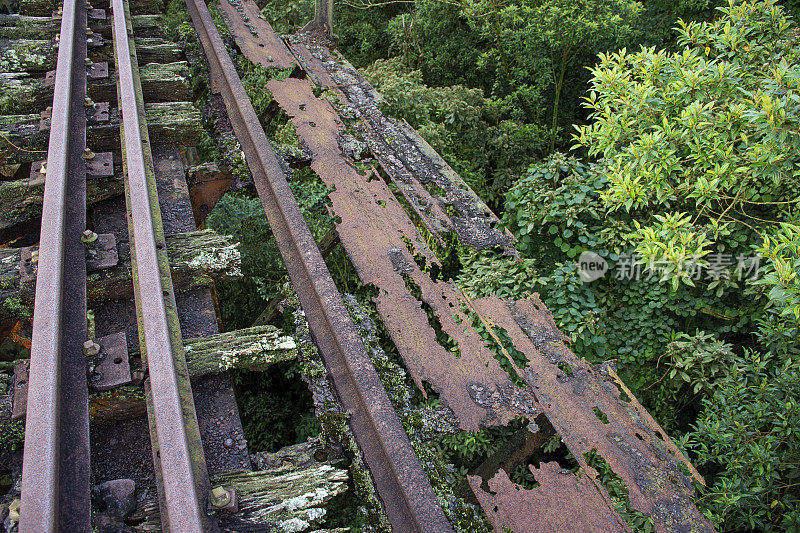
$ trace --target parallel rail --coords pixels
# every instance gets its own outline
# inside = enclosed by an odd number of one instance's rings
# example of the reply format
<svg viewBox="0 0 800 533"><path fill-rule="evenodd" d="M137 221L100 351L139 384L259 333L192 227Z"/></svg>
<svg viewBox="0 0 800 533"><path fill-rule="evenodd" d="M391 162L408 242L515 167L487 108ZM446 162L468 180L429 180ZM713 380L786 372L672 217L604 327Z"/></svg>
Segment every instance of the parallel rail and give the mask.
<svg viewBox="0 0 800 533"><path fill-rule="evenodd" d="M35 533L59 531L90 531L90 482L88 396L86 363L82 347L87 335L86 312L86 264L81 235L86 227L86 166L82 157L86 141L86 119L84 105L86 93L86 72L85 68L87 11L84 0L66 0L63 7L47 165L35 300L28 392L21 498L24 502L19 531Z"/></svg>
<svg viewBox="0 0 800 533"><path fill-rule="evenodd" d="M211 74L224 99L232 126L243 150L270 225L314 337L341 402L351 415L349 421L357 442L372 475L388 518L397 531L446 532L451 528L370 359L302 214L239 77L203 0L187 0L187 6L209 63Z"/></svg>
<svg viewBox="0 0 800 533"><path fill-rule="evenodd" d="M117 83L123 145L123 163L136 304L139 321L139 340L142 356L149 370L149 382L145 384L154 463L158 485L162 525L165 531L209 532L214 526L206 512L207 500L210 486L185 357L165 243L135 48L127 1L112 0L114 47L118 78Z"/></svg>
<svg viewBox="0 0 800 533"><path fill-rule="evenodd" d="M86 36L88 4L81 0L66 0L63 9L47 163L29 378L21 501L20 532L91 532L90 458L87 372L83 344L87 337L86 271L85 250L81 237L86 227L86 164L83 157L86 146ZM148 366L149 378L145 385L163 531L216 531L216 523L207 514L209 482L186 364L162 226L129 11L126 0L112 0L113 24L123 160L141 353Z"/></svg>

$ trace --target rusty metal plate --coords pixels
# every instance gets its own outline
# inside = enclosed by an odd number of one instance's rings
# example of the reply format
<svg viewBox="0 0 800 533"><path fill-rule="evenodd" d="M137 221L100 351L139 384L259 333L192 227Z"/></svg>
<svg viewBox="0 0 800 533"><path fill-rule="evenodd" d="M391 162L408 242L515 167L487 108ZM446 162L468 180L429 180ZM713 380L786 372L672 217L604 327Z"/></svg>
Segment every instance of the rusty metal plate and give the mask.
<svg viewBox="0 0 800 533"><path fill-rule="evenodd" d="M89 387L96 391L103 391L131 383L131 373L125 332L119 332L114 334L95 339L96 343L100 345L100 351L96 356L86 359L89 366Z"/></svg>
<svg viewBox="0 0 800 533"><path fill-rule="evenodd" d="M112 152L101 152L99 153L95 153L94 157L86 162L87 179L103 177L110 177L114 175L113 162L113 156Z"/></svg>
<svg viewBox="0 0 800 533"><path fill-rule="evenodd" d="M287 69L295 66L294 59L272 28L264 19L258 7L252 1L236 0L220 0L219 8L224 17L229 28L243 54L254 63L268 68Z"/></svg>
<svg viewBox="0 0 800 533"><path fill-rule="evenodd" d="M94 157L90 160L86 161L86 174L87 179L92 179L113 176L113 155L110 151L109 152L96 153ZM46 179L46 160L33 162L31 165L28 184L30 187L43 186ZM41 172L44 165L45 173Z"/></svg>
<svg viewBox="0 0 800 533"><path fill-rule="evenodd" d="M104 9L100 9L94 8L96 9L89 9L87 12L87 16L89 20L94 21L104 21L106 18L106 12Z"/></svg>
<svg viewBox="0 0 800 533"><path fill-rule="evenodd" d="M665 497L672 503L670 509L680 508L681 519L705 528L707 524L691 502L692 489L667 451L660 460L656 450L639 441L629 424L594 434L602 424L593 411L594 406L610 413L616 412L607 403L620 401L603 387L588 388L577 378L588 373L572 354L558 356L571 360L575 377L567 380L556 364L533 349L533 341L522 331L500 299L485 299L473 304L454 284L434 280L416 264L413 255L423 256L428 264L439 264L385 182L360 175L335 141L344 129L326 98L315 98L309 81L291 78L267 82L267 87L282 109L290 116L300 138L313 154L312 168L333 191L330 195L332 213L342 218L336 229L363 283L378 287L377 309L417 385L422 389L426 381L440 396L440 400L456 413L461 428L472 432L482 425L504 424L521 415L533 417L543 410L590 478L595 479L582 454L595 448L628 485L645 476L652 478L647 492L630 488L633 506L653 517L656 523L663 526L671 519L660 509ZM517 349L529 358L529 366L523 374L529 387L515 386L471 323L476 315L486 326L501 325L512 338ZM564 336L558 331L545 309L530 309L523 301L518 305L534 317L541 330L533 334L543 341L563 347ZM459 358L439 343L423 307L431 308L445 333L458 344ZM677 480L669 489L656 490L656 476L662 481ZM419 300L409 289L415 285L419 290ZM545 376L553 390L540 385ZM649 433L639 428L642 438ZM635 468L629 462L639 460Z"/></svg>
<svg viewBox="0 0 800 533"><path fill-rule="evenodd" d="M502 247L511 255L516 255L511 234L498 229L500 220L491 210L428 144L419 134L404 122L384 116L378 106L383 99L358 71L337 52L332 51L313 34L303 33L288 38L290 48L311 78L323 87L335 88L342 111L356 112L358 119L355 126L392 181L396 184L428 229L436 236L454 231L462 244L479 249Z"/></svg>
<svg viewBox="0 0 800 533"><path fill-rule="evenodd" d="M613 509L609 502L607 493L601 493L587 476L579 477L564 469L556 462L548 462L536 467L528 466L540 486L532 489L522 488L511 482L506 472L501 469L488 483L489 492L481 488L482 480L479 476L468 476L469 484L492 525L498 533L506 531L517 533L542 532L591 532L598 533L630 531L626 524Z"/></svg>
<svg viewBox="0 0 800 533"><path fill-rule="evenodd" d="M425 381L439 394L441 399L459 418L462 429L475 431L482 425L506 424L520 415L535 416L538 412L534 398L524 389L516 387L471 325L471 319L464 310L465 303L454 284L434 280L416 264L413 255L420 255L431 265L439 262L384 180L359 175L351 161L344 156L336 140L345 129L338 116L325 98L315 98L309 81L289 78L284 80L272 80L266 85L282 109L291 117L298 135L314 156L311 167L334 192L330 194L332 213L341 217L342 222L336 226L342 242L364 284L372 284L378 288L377 309L419 388L423 390ZM444 332L458 343L460 358L439 343L423 306L428 306L434 310ZM414 284L421 290L421 300L414 296L407 286Z"/></svg>
<svg viewBox="0 0 800 533"><path fill-rule="evenodd" d="M86 260L87 270L94 271L106 269L116 266L118 263L118 253L115 236L111 233L98 234L97 239L92 243L86 244Z"/></svg>
<svg viewBox="0 0 800 533"><path fill-rule="evenodd" d="M110 104L107 102L99 102L90 107L87 107L86 114L86 118L89 125L108 122L110 119Z"/></svg>
<svg viewBox="0 0 800 533"><path fill-rule="evenodd" d="M428 383L458 418L461 429L474 430L483 425L504 424L522 414L532 418L543 411L580 465L580 475L557 473L565 478L554 481L550 467L542 466L536 472L545 482L524 503L515 499L483 500L487 514L499 513L519 526L519 531L549 530L545 519L537 519L537 497L557 498L560 490L568 490L573 500L592 502L611 528L626 529L584 455L594 449L629 486L632 506L652 517L659 531L690 528L703 532L711 527L691 502L693 491L687 477L680 473L677 462L686 460L670 442L660 440L664 433L637 403L623 404L612 379L599 375L564 346L565 338L557 329L548 310L536 299L510 306L495 298L472 302L455 284L438 280L429 275L439 263L385 182L358 173L338 142L346 126L326 99L315 97L309 80L290 79L269 81L267 87L280 107L290 116L301 141L313 153L312 168L332 191L330 211L341 219L336 229L363 283L377 287L376 308L420 390ZM472 191L459 186L459 178L411 128L378 114L370 85L363 85L354 69L336 68L346 60L318 54L309 43L306 49L318 60L305 62L324 66L350 102L350 111L364 119L364 127L358 130L369 142L370 136L380 139L369 144L374 153L386 145L385 155L376 155L383 168L398 161L394 180L407 196L420 188L404 184L432 182L444 190L443 198L460 213L449 220L464 243L484 248L487 227L493 228L493 216ZM473 319L496 337L499 327L512 339L514 348L527 357L528 365L515 371L528 386L516 387L494 357L511 356L492 352L473 326ZM457 347L441 345L426 309L433 313L439 328ZM507 513L529 513L535 528L514 521ZM608 427L594 412L595 407L611 419ZM567 508L572 514L583 507L571 504ZM560 369L559 363L570 365L569 375ZM503 243L510 247L510 240L499 239L492 246ZM420 203L418 211L436 211ZM437 227L429 216L428 227ZM502 488L502 476L495 482ZM458 198L467 198L456 207Z"/></svg>
<svg viewBox="0 0 800 533"><path fill-rule="evenodd" d="M25 361L14 366L13 387L13 395L12 420L17 420L24 419L26 415L27 405L27 399L29 371L29 362Z"/></svg>
<svg viewBox="0 0 800 533"><path fill-rule="evenodd" d="M475 308L497 328L503 328L512 340L515 348L526 355L528 364L521 374L539 400L539 405L581 467L581 472L601 486L585 455L594 452L602 458L628 487L631 506L652 517L658 530L674 531L685 527L697 531L710 531L712 526L693 504L694 490L688 477L681 472L678 463L690 464L635 398L624 402L614 381L590 367L586 361L577 357L564 343L565 338L556 327L549 311L534 294L530 299L507 303L493 296L474 301Z"/></svg>
<svg viewBox="0 0 800 533"><path fill-rule="evenodd" d="M91 66L87 69L88 73L88 77L92 79L96 79L107 78L109 75L109 68L107 62L93 62Z"/></svg>

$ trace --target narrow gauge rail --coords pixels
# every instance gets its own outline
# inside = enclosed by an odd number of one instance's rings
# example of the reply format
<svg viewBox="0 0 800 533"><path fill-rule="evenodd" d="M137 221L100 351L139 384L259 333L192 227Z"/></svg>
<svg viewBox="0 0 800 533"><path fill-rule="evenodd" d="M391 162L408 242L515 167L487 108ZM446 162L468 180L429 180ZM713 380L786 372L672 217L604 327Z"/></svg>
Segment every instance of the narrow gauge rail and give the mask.
<svg viewBox="0 0 800 533"><path fill-rule="evenodd" d="M87 5L81 0L67 0L63 7L48 152L39 256L39 270L36 284L21 495L24 504L19 531L35 533L54 531L90 531L90 486L88 388L83 343L87 336L86 309L86 263L81 236L86 226L86 165L82 157L86 146L86 116L84 106L86 91L86 43Z"/></svg>
<svg viewBox="0 0 800 533"><path fill-rule="evenodd" d="M209 62L211 74L224 99L234 131L242 146L259 195L296 292L308 319L315 342L319 348L340 399L351 415L350 422L354 435L367 463L392 526L398 531L446 532L452 530L370 359L292 193L269 142L213 21L204 0L187 0L187 6Z"/></svg>
<svg viewBox="0 0 800 533"><path fill-rule="evenodd" d="M91 513L88 390L83 340L87 338L86 271L85 249L80 239L86 227L86 140L86 36L88 3L77 0L64 2L49 144L38 275L36 290L21 501L20 532L91 531ZM123 159L131 250L134 259L134 291L140 327L140 348L150 372L145 387L163 530L175 532L214 531L217 525L206 511L209 483L186 364L160 214L136 54L128 5L124 0L112 0L113 26Z"/></svg>

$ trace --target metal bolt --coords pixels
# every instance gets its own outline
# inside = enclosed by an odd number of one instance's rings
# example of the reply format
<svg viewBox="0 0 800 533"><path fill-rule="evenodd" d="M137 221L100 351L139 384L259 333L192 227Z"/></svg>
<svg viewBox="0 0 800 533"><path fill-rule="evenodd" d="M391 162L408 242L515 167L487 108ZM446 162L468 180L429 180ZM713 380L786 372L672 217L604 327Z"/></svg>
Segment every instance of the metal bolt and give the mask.
<svg viewBox="0 0 800 533"><path fill-rule="evenodd" d="M220 508L224 507L231 502L231 493L225 488L221 486L217 486L212 489L211 494L211 503L213 507Z"/></svg>
<svg viewBox="0 0 800 533"><path fill-rule="evenodd" d="M91 98L87 96L85 99L84 104L87 107L94 107L95 105L95 104Z"/></svg>
<svg viewBox="0 0 800 533"><path fill-rule="evenodd" d="M100 345L92 340L87 340L83 345L83 350L85 355L89 357L93 357L97 355L100 351Z"/></svg>
<svg viewBox="0 0 800 533"><path fill-rule="evenodd" d="M95 155L93 151L87 147L87 148L84 149L84 152L82 156L84 160L90 160L94 159Z"/></svg>
<svg viewBox="0 0 800 533"><path fill-rule="evenodd" d="M93 64L92 60L90 58L86 57L84 60L84 65L87 67L91 67Z"/></svg>
<svg viewBox="0 0 800 533"><path fill-rule="evenodd" d="M143 382L145 378L145 372L142 370L136 370L131 373L131 379L133 384L137 385L141 385Z"/></svg>
<svg viewBox="0 0 800 533"><path fill-rule="evenodd" d="M85 29L85 34L87 35L91 35L93 32L91 28L87 27Z"/></svg>
<svg viewBox="0 0 800 533"><path fill-rule="evenodd" d="M38 261L39 251L37 250L31 251L31 255L30 253L32 263L33 262L37 262Z"/></svg>
<svg viewBox="0 0 800 533"><path fill-rule="evenodd" d="M41 166L39 171L44 177L46 174L46 162L43 162Z"/></svg>
<svg viewBox="0 0 800 533"><path fill-rule="evenodd" d="M91 230L87 229L83 233L81 237L81 241L86 244L90 244L95 242L97 240L98 236L96 233Z"/></svg>

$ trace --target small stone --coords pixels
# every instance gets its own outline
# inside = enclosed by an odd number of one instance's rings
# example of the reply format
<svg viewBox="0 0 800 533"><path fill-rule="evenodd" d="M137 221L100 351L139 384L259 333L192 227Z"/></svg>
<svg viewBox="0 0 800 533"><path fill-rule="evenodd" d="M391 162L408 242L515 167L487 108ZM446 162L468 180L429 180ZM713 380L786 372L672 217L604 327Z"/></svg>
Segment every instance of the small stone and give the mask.
<svg viewBox="0 0 800 533"><path fill-rule="evenodd" d="M239 444L238 446L237 444L237 449L241 450L245 450L246 448L246 444Z"/></svg>
<svg viewBox="0 0 800 533"><path fill-rule="evenodd" d="M135 507L135 482L130 479L116 479L97 485L93 488L93 492L96 498L100 499L105 505L107 513L115 517L123 518L132 512Z"/></svg>
<svg viewBox="0 0 800 533"><path fill-rule="evenodd" d="M224 443L223 443L226 448L230 448L232 447L234 443L233 439L229 438L225 439Z"/></svg>

